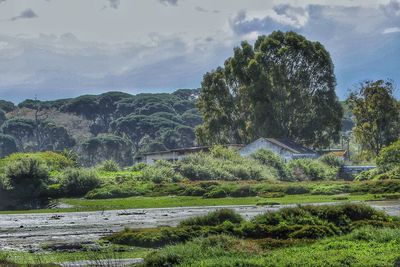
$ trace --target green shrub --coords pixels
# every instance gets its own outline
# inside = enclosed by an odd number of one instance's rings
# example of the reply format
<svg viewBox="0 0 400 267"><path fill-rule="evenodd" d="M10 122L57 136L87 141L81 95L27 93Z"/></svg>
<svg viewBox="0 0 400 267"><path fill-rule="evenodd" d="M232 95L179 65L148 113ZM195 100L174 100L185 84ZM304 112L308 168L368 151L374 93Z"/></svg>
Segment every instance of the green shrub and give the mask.
<svg viewBox="0 0 400 267"><path fill-rule="evenodd" d="M389 179L389 180L370 181L362 183L361 183L356 186L353 185L353 192L359 192L375 194L390 193L395 193L400 192L400 180Z"/></svg>
<svg viewBox="0 0 400 267"><path fill-rule="evenodd" d="M386 147L381 150L376 160L376 162L379 168L383 171L387 171L397 166L398 168L400 165L400 140Z"/></svg>
<svg viewBox="0 0 400 267"><path fill-rule="evenodd" d="M293 177L297 180L302 181L309 180L313 181L324 180L332 180L337 178L338 172L338 168L334 168L327 165L318 160L306 159L296 159L289 162L288 165L291 171Z"/></svg>
<svg viewBox="0 0 400 267"><path fill-rule="evenodd" d="M72 168L64 171L61 175L60 182L63 193L67 196L83 196L91 190L95 189L95 188L100 186L101 182L95 172L91 170L81 169L76 169Z"/></svg>
<svg viewBox="0 0 400 267"><path fill-rule="evenodd" d="M181 180L182 180L182 176L174 170L174 166L170 163L166 161L158 161L153 165L149 165L144 168L141 175L143 180L150 181L154 182L154 183L158 184L166 182L177 182Z"/></svg>
<svg viewBox="0 0 400 267"><path fill-rule="evenodd" d="M303 186L289 186L284 189L284 193L290 195L302 194L306 194L310 192L311 191L307 188Z"/></svg>
<svg viewBox="0 0 400 267"><path fill-rule="evenodd" d="M102 162L100 166L100 168L102 171L111 172L116 172L120 170L120 167L118 163L112 160L107 160L103 162Z"/></svg>
<svg viewBox="0 0 400 267"><path fill-rule="evenodd" d="M220 188L214 188L209 192L206 193L202 196L205 198L224 198L228 196L228 194L224 189Z"/></svg>
<svg viewBox="0 0 400 267"><path fill-rule="evenodd" d="M335 232L330 228L324 225L307 225L302 228L290 234L289 237L299 239L319 239L335 235Z"/></svg>
<svg viewBox="0 0 400 267"><path fill-rule="evenodd" d="M199 186L190 186L186 188L182 194L182 195L187 196L203 196L207 191L207 190Z"/></svg>
<svg viewBox="0 0 400 267"><path fill-rule="evenodd" d="M64 169L68 167L73 167L76 163L70 159L69 159L60 153L48 151L46 152L23 153L15 153L8 156L0 160L0 173L3 169L4 172L4 167L13 162L15 162L25 158L31 158L37 160L46 165L49 171L58 171Z"/></svg>
<svg viewBox="0 0 400 267"><path fill-rule="evenodd" d="M130 171L135 172L141 171L147 167L148 165L146 163L142 162L138 163L137 163L129 168Z"/></svg>
<svg viewBox="0 0 400 267"><path fill-rule="evenodd" d="M387 221L389 217L382 212L375 210L369 206L360 204L341 204L343 205L306 206L302 206L294 208L284 208L277 212L271 212L256 216L252 221L256 223L268 225L277 225L281 224L292 225L304 225L308 224L313 225L326 225L330 223L347 231L352 221L367 220Z"/></svg>
<svg viewBox="0 0 400 267"><path fill-rule="evenodd" d="M292 180L291 174L285 163L282 158L270 150L262 149L260 149L251 155L251 157L258 161L260 163L271 167L276 169L278 171L279 179L283 181L288 181Z"/></svg>
<svg viewBox="0 0 400 267"><path fill-rule="evenodd" d="M317 160L319 160L325 164L332 167L341 168L345 165L344 160L339 157L332 154L326 154L322 156Z"/></svg>
<svg viewBox="0 0 400 267"><path fill-rule="evenodd" d="M12 191L17 194L17 197L24 198L31 198L33 199L42 196L46 193L47 187L49 183L49 173L48 169L44 163L40 160L36 158L26 157L28 158L20 158L15 160L15 162L10 162L6 165L4 173L3 184L9 186Z"/></svg>
<svg viewBox="0 0 400 267"><path fill-rule="evenodd" d="M235 197L246 197L255 196L257 195L257 191L251 187L247 185L243 186L241 186L236 188L230 192L230 196Z"/></svg>
<svg viewBox="0 0 400 267"><path fill-rule="evenodd" d="M251 180L277 179L278 175L277 170L272 167L261 164L255 160L241 157L237 151L216 146L218 147L211 149L211 153L205 153L203 152L192 154L182 160L178 164L178 170L183 176L191 180Z"/></svg>
<svg viewBox="0 0 400 267"><path fill-rule="evenodd" d="M315 187L311 190L311 194L318 195L332 195L344 193L347 193L351 191L351 189L349 185L339 184L333 184L331 185L319 185Z"/></svg>
<svg viewBox="0 0 400 267"><path fill-rule="evenodd" d="M124 186L122 187L118 185L108 185L103 187L94 189L88 192L85 196L85 198L90 199L101 199L122 198L129 197L138 196L142 194L133 188Z"/></svg>
<svg viewBox="0 0 400 267"><path fill-rule="evenodd" d="M220 209L202 216L195 217L188 219L185 220L180 223L180 226L215 226L223 223L226 221L228 221L235 224L239 223L243 221L243 219L239 214L232 210L228 209Z"/></svg>

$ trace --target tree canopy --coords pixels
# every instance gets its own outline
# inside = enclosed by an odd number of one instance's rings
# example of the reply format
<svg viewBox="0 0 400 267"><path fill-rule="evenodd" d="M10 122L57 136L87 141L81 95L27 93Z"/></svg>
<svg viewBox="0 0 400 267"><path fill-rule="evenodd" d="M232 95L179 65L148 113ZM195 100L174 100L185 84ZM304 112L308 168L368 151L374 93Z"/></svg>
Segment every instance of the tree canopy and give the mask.
<svg viewBox="0 0 400 267"><path fill-rule="evenodd" d="M197 130L197 137L201 143L247 143L259 137L269 137L290 138L304 144L316 147L328 146L331 140L338 140L342 115L342 109L335 93L335 82L334 68L330 55L319 42L313 42L294 32L282 32L278 31L266 36L260 36L252 47L247 41L235 48L233 56L226 60L224 66L205 74L202 83L202 87L198 102L198 106L204 120L203 124Z"/></svg>
<svg viewBox="0 0 400 267"><path fill-rule="evenodd" d="M382 148L399 139L400 135L400 105L394 97L394 87L391 81L378 80L376 81L368 81L361 83L360 87L351 93L347 101L352 109L355 121L354 134L357 141L364 149L374 155L378 155Z"/></svg>

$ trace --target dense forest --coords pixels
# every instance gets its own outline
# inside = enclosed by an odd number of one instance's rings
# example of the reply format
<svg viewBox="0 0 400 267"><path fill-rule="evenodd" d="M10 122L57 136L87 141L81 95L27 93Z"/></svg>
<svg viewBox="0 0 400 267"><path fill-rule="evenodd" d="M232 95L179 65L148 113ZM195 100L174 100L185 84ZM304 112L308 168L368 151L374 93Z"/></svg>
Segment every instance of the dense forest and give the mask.
<svg viewBox="0 0 400 267"><path fill-rule="evenodd" d="M172 93L148 94L132 95L120 92L109 92L99 95L83 95L75 98L46 101L27 99L16 106L11 102L0 100L0 158L15 152L49 151L63 151L67 153L77 153L82 164L87 165L93 165L102 161L112 159L123 165L131 165L135 154L152 151L164 150L195 145L195 138L194 127L202 122L195 103L199 93L199 89L181 89Z"/></svg>

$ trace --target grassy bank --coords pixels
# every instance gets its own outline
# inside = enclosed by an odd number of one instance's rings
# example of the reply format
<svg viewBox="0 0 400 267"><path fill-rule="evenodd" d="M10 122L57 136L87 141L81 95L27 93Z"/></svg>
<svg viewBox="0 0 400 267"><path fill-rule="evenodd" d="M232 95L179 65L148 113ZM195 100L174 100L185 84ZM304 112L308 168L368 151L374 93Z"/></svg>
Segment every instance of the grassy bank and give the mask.
<svg viewBox="0 0 400 267"><path fill-rule="evenodd" d="M93 260L93 261L105 259L117 259L138 258L142 258L152 251L151 249L142 248L124 247L117 247L119 248L109 249L110 248L92 251L72 252L71 251L65 252L56 252L52 251L48 252L37 252L33 253L27 252L0 252L0 266L8 266L6 265L1 265L6 262L21 265L33 264L37 265L55 263L67 262L71 262L85 260Z"/></svg>
<svg viewBox="0 0 400 267"><path fill-rule="evenodd" d="M289 204L321 203L324 202L340 202L363 201L369 201L382 200L388 197L393 196L397 197L397 194L388 194L384 195L378 194L346 195L316 195L304 194L300 195L287 195L280 197L262 198L264 197L218 198L212 199L199 197L177 196L149 197L137 197L93 200L78 198L61 199L58 204L66 204L74 207L47 209L0 211L0 214L35 213L73 212L112 210L142 208L160 208L177 207L200 206L213 206L236 205L266 205Z"/></svg>

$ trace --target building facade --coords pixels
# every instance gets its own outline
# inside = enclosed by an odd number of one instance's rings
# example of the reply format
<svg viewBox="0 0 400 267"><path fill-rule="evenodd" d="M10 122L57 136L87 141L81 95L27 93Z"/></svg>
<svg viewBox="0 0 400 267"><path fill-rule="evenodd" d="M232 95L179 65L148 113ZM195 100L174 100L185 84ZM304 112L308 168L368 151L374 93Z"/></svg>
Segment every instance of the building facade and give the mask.
<svg viewBox="0 0 400 267"><path fill-rule="evenodd" d="M289 161L293 159L300 158L317 158L318 154L314 151L310 149L300 145L292 141L287 139L265 138L260 138L255 141L240 149L239 151L240 155L245 157L249 156L255 152L260 149L265 149L270 150L275 153L281 157L286 161Z"/></svg>

